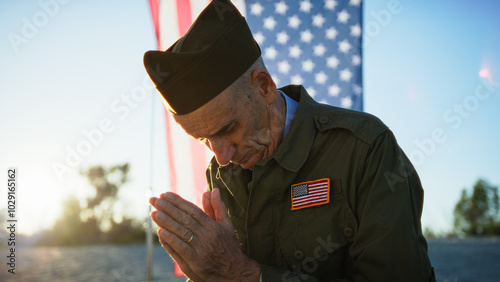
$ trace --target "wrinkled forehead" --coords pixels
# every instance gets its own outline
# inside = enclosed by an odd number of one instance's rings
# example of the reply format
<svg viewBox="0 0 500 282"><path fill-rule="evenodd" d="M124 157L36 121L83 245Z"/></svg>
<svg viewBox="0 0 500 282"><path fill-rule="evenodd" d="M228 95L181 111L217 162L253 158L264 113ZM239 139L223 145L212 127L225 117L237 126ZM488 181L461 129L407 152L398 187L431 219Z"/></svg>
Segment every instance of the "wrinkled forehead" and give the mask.
<svg viewBox="0 0 500 282"><path fill-rule="evenodd" d="M212 135L229 122L234 119L238 111L236 109L238 106L238 100L233 97L226 89L213 99L194 111L184 115L173 115L174 119L184 130L188 134L195 138L205 138Z"/></svg>

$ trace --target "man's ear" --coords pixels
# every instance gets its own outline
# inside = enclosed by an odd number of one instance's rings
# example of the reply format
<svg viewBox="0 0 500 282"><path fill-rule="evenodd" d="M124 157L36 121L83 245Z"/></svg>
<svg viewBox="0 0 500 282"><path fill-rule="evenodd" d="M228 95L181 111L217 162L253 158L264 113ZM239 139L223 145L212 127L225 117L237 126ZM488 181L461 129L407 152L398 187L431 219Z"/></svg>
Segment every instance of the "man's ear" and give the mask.
<svg viewBox="0 0 500 282"><path fill-rule="evenodd" d="M255 69L252 74L252 84L255 89L265 98L267 104L271 104L275 102L277 98L278 93L277 92L276 86L270 74L264 69Z"/></svg>

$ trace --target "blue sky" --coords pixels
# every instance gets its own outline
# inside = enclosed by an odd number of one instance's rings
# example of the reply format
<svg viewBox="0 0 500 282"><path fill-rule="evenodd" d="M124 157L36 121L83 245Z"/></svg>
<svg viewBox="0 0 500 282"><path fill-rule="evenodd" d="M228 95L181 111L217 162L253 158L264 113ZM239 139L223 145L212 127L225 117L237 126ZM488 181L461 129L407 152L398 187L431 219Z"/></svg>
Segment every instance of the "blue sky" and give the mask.
<svg viewBox="0 0 500 282"><path fill-rule="evenodd" d="M478 177L483 177L497 186L500 182L500 151L497 146L500 133L498 108L500 104L499 83L494 87L492 93L483 83L479 74L482 69L489 69L491 85L499 81L500 57L497 50L500 45L500 38L496 29L500 24L496 12L500 10L500 4L496 1L400 1L401 13L392 15L390 23L366 46L364 56L365 110L379 116L395 133L399 143L416 166L425 189L423 224L438 230L452 223L452 211L463 187L471 187ZM387 7L389 1L367 1L365 13L365 23L375 20L373 13L377 13ZM438 132L434 146L429 145L434 133ZM479 87L479 97L489 96L483 99L474 98Z"/></svg>
<svg viewBox="0 0 500 282"><path fill-rule="evenodd" d="M162 105L146 76L142 63L143 53L156 47L147 1L43 1L0 1L0 128L0 183L6 183L6 171L9 166L19 168L18 212L20 231L29 234L40 228L49 227L60 214L62 200L71 194L82 198L88 195L88 185L79 174L80 169L99 164L112 165L127 162L131 163L131 182L123 187L121 208L116 213L147 217L146 188L152 184L155 194L167 189L164 136L162 129ZM500 151L497 146L500 135L500 74L500 39L498 35L500 3L496 1L416 1L402 0L398 1L365 1L365 47L363 51L365 110L381 118L394 132L400 145L415 164L425 189L423 224L439 231L450 230L453 218L452 211L462 188L471 187L480 176L496 185L500 185ZM73 165L55 174L54 164L67 164L68 157ZM2 203L7 202L5 189L0 195ZM71 155L79 149L85 154L78 157ZM152 146L153 162L149 161ZM152 98L155 106L152 116Z"/></svg>

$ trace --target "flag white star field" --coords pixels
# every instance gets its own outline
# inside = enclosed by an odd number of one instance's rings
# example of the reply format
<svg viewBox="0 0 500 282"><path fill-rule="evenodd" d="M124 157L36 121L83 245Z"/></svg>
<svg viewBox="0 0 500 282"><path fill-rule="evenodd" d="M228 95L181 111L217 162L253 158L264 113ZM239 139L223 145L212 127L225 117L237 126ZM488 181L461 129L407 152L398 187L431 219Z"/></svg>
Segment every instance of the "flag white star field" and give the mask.
<svg viewBox="0 0 500 282"><path fill-rule="evenodd" d="M255 39L260 45L264 62L278 86L284 86L290 84L302 84L316 101L355 110L363 110L362 99L361 44L361 11L362 7L361 0L283 0L279 1L261 0L245 0L246 18Z"/></svg>

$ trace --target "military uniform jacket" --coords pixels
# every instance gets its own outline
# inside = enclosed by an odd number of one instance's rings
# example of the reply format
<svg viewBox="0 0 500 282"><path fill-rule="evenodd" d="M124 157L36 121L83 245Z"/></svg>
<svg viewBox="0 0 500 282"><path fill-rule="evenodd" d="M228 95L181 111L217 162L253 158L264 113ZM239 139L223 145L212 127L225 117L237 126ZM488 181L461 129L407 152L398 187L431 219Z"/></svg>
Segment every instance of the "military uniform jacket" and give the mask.
<svg viewBox="0 0 500 282"><path fill-rule="evenodd" d="M230 164L221 168L213 158L207 170L208 190L219 188L243 250L248 256L261 264L262 281L433 281L433 273L427 253L427 244L421 232L420 219L422 209L423 191L418 176L407 158L397 144L392 132L378 119L371 115L316 103L301 86L288 86L280 89L299 103L288 134L271 157L260 161L254 165L253 170L244 170L238 165ZM329 179L329 203L292 210L291 185L320 179Z"/></svg>

